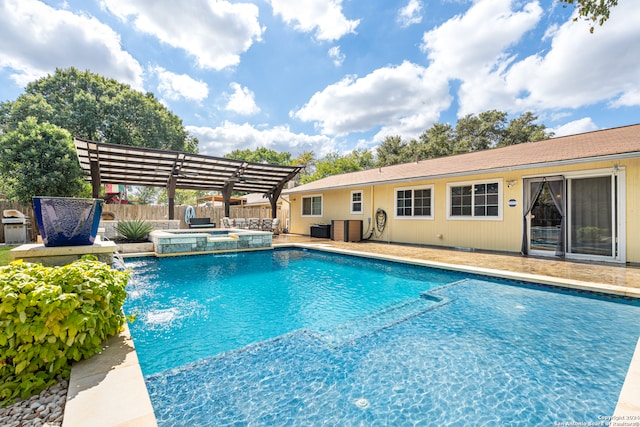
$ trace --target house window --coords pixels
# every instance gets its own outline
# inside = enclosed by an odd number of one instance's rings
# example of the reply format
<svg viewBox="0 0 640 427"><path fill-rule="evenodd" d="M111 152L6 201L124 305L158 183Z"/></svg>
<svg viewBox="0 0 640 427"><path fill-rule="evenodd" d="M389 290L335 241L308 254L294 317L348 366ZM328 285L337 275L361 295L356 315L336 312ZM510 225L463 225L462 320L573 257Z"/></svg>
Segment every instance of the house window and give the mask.
<svg viewBox="0 0 640 427"><path fill-rule="evenodd" d="M318 195L319 196L314 196L302 197L302 216L322 216L322 196Z"/></svg>
<svg viewBox="0 0 640 427"><path fill-rule="evenodd" d="M421 187L396 189L396 210L395 208L396 217L403 218L413 217L432 218L433 201L432 194L432 186L427 187Z"/></svg>
<svg viewBox="0 0 640 427"><path fill-rule="evenodd" d="M501 217L500 194L500 187L499 182L482 182L462 185L448 185L449 191L449 218L463 217L480 218L492 218L496 219Z"/></svg>
<svg viewBox="0 0 640 427"><path fill-rule="evenodd" d="M351 204L350 213L353 214L362 214L363 212L363 195L362 191L352 191L351 194Z"/></svg>

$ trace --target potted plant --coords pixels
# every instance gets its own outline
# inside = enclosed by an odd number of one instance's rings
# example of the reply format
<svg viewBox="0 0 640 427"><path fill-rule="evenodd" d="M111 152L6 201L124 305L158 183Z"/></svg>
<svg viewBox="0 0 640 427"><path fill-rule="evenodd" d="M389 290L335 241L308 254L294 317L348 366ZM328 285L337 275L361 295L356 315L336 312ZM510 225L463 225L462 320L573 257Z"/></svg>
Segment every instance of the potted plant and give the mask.
<svg viewBox="0 0 640 427"><path fill-rule="evenodd" d="M153 243L148 241L149 233L154 230L154 225L151 223L138 218L133 220L121 221L115 226L115 229L120 235L114 240L118 246L119 253L152 252L154 251Z"/></svg>
<svg viewBox="0 0 640 427"><path fill-rule="evenodd" d="M63 246L92 245L96 237L104 201L100 199L57 197L39 196L32 199L36 220L44 245L48 247Z"/></svg>
<svg viewBox="0 0 640 427"><path fill-rule="evenodd" d="M135 220L121 221L115 226L115 230L122 236L122 239L117 239L129 243L142 242L147 241L148 235L154 229L154 225L141 219L133 219Z"/></svg>

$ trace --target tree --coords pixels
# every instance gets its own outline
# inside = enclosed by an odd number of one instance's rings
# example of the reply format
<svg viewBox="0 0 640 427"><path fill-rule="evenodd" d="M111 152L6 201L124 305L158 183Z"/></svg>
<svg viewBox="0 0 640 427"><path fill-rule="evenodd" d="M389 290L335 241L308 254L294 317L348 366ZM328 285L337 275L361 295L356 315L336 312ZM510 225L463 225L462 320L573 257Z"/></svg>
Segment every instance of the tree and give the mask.
<svg viewBox="0 0 640 427"><path fill-rule="evenodd" d="M541 124L535 124L539 117L530 112L525 112L520 116L511 120L504 132L502 140L497 145L498 147L536 141L549 138L553 136L553 132L547 131L545 125Z"/></svg>
<svg viewBox="0 0 640 427"><path fill-rule="evenodd" d="M186 204L191 205L196 205L199 191L194 190L176 190L175 192L174 201L175 205L182 205ZM158 204L164 205L168 204L168 197L166 189L162 189L158 195Z"/></svg>
<svg viewBox="0 0 640 427"><path fill-rule="evenodd" d="M313 151L304 151L294 159L291 163L291 165L296 166L302 166L301 174L308 174L315 166L316 162L315 155Z"/></svg>
<svg viewBox="0 0 640 427"><path fill-rule="evenodd" d="M579 17L597 23L601 26L609 19L611 9L618 5L618 0L559 0L563 3L572 5L575 4L578 10ZM593 24L590 28L590 32L594 33L594 27ZM573 20L578 20L578 17Z"/></svg>
<svg viewBox="0 0 640 427"><path fill-rule="evenodd" d="M151 187L135 186L129 194L130 198L137 201L140 205L149 205L157 203L159 192L160 194L161 189L156 187Z"/></svg>
<svg viewBox="0 0 640 427"><path fill-rule="evenodd" d="M0 173L2 180L8 187L9 197L17 199L23 203L29 203L32 197L41 195L70 197L86 195L89 191L88 185L82 180L82 172L77 159L72 138L68 131L48 123L39 124L34 117L30 117L18 125L17 129L4 134L0 140Z"/></svg>
<svg viewBox="0 0 640 427"><path fill-rule="evenodd" d="M303 175L300 180L304 184L324 178L328 176L358 171L372 168L374 165L373 154L367 150L360 150L356 149L344 156L339 155L337 152L331 153L321 160L316 163L315 173L308 175Z"/></svg>
<svg viewBox="0 0 640 427"><path fill-rule="evenodd" d="M376 166L380 167L402 163L410 161L410 156L407 150L408 147L401 137L396 135L397 136L387 136L384 140L376 149Z"/></svg>
<svg viewBox="0 0 640 427"><path fill-rule="evenodd" d="M483 112L476 116L470 114L458 120L455 128L456 140L457 140L454 151L457 153L471 152L484 150L496 146L501 142L503 130L507 122L507 113L494 110Z"/></svg>
<svg viewBox="0 0 640 427"><path fill-rule="evenodd" d="M56 69L54 74L29 83L25 89L25 93L12 102L3 104L0 110L0 127L6 132L15 130L20 123L30 117L36 117L40 123L49 122L67 130L72 136L96 141L160 149L193 152L197 152L197 140L186 132L181 120L167 109L150 93L144 93L133 90L129 86L87 71L81 72L74 68Z"/></svg>
<svg viewBox="0 0 640 427"><path fill-rule="evenodd" d="M401 140L400 136L387 137L384 141L376 150L377 155L376 166L384 166L456 154L483 150L550 138L554 134L546 130L544 125L534 124L539 118L529 111L507 122L507 113L495 110L491 110L475 115L470 114L460 119L454 128L448 124L437 123L422 133L417 140L412 140L408 143Z"/></svg>
<svg viewBox="0 0 640 427"><path fill-rule="evenodd" d="M420 135L420 142L424 144L425 148L425 158L434 158L446 156L452 154L454 151L455 133L453 128L448 124L437 123Z"/></svg>
<svg viewBox="0 0 640 427"><path fill-rule="evenodd" d="M246 149L244 150L235 150L224 156L227 158L257 163L265 163L279 165L291 165L291 154L287 152L280 153L271 149L260 147L255 150Z"/></svg>

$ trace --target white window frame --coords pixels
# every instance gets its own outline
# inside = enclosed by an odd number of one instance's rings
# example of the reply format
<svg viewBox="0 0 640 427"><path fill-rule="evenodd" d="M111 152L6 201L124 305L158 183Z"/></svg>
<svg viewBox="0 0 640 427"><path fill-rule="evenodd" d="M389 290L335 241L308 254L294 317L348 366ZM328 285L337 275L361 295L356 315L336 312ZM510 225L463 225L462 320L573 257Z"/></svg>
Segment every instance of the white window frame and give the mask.
<svg viewBox="0 0 640 427"><path fill-rule="evenodd" d="M301 196L301 216L304 217L322 217L323 215L323 195L321 194L315 194L311 195ZM313 214L313 199L319 197L320 199L320 213L318 214ZM304 211L304 200L307 199L311 199L311 213L309 214L305 214Z"/></svg>
<svg viewBox="0 0 640 427"><path fill-rule="evenodd" d="M393 198L394 196L394 219L401 220L434 220L434 200L435 198L434 185L419 185L421 186L398 187L394 189ZM429 190L431 194L430 201L430 215L414 215L415 201L415 190ZM411 198L412 202L411 211L411 215L398 215L397 211L398 207L398 202L397 191L406 191L411 189Z"/></svg>
<svg viewBox="0 0 640 427"><path fill-rule="evenodd" d="M488 179L447 183L446 186L447 195L446 206L446 220L452 220L495 221L503 221L503 215L504 205L503 196L503 178L497 178L495 179ZM475 204L474 189L477 184L498 184L498 216L474 216ZM471 215L451 215L452 196L451 192L453 187L463 187L466 186L472 186L471 205Z"/></svg>
<svg viewBox="0 0 640 427"><path fill-rule="evenodd" d="M350 196L350 214L362 215L364 212L364 208L363 191L361 190L354 190L356 191L351 191ZM353 196L357 194L361 195L360 196L360 200L356 201L355 201ZM360 205L360 209L358 210L354 209L354 205L355 203L359 203Z"/></svg>

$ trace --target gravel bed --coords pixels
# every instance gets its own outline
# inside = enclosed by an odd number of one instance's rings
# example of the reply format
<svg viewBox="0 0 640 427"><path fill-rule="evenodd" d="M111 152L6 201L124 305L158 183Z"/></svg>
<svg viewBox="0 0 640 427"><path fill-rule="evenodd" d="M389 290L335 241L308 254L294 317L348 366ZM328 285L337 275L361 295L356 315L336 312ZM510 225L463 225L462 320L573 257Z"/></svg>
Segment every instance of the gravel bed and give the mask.
<svg viewBox="0 0 640 427"><path fill-rule="evenodd" d="M21 400L8 407L0 407L0 424L4 427L60 427L62 424L68 386L68 381L63 379L59 383L54 385L43 391L39 394L25 400Z"/></svg>

